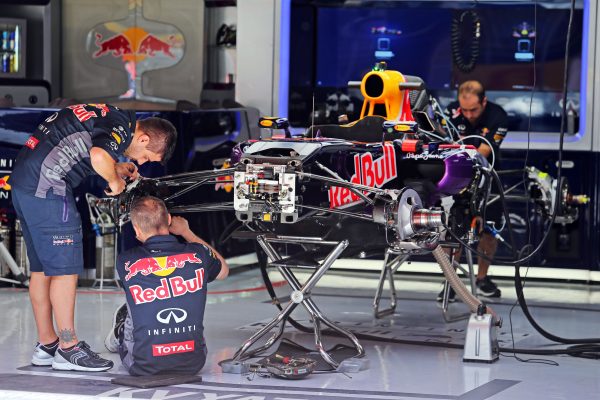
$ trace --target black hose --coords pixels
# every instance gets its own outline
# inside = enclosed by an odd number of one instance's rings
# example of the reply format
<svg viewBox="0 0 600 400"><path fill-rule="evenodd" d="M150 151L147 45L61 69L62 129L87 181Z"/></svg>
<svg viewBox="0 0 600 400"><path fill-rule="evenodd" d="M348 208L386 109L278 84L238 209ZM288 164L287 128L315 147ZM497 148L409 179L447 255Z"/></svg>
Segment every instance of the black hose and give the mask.
<svg viewBox="0 0 600 400"><path fill-rule="evenodd" d="M461 12L460 16L455 16L452 21L450 38L451 40L451 50L452 58L454 63L460 71L466 73L471 72L475 67L479 54L480 20L476 12L471 10ZM461 33L461 26L466 16L472 20L472 35L469 47L470 54L467 61L463 56L462 51L463 39Z"/></svg>

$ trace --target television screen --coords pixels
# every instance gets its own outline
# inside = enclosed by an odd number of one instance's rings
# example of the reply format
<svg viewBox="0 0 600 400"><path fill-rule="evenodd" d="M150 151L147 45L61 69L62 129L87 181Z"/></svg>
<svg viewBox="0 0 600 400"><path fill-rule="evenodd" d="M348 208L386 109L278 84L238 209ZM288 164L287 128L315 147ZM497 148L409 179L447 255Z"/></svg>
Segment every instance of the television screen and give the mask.
<svg viewBox="0 0 600 400"><path fill-rule="evenodd" d="M371 70L376 62L385 61L389 67L408 75L417 75L423 78L429 86L437 88L450 88L452 69L449 35L439 34L449 28L452 10L437 7L403 8L361 8L319 8L317 15L317 51L316 86L343 87L351 80L360 80L364 74Z"/></svg>
<svg viewBox="0 0 600 400"><path fill-rule="evenodd" d="M474 8L472 2L448 1L356 2L354 6L332 5L323 1L293 1L290 58L290 84L289 115L292 125L308 126L315 118L315 123L335 123L338 115L344 113L352 119L358 118L363 99L359 91L347 89L347 81L358 80L379 61L385 61L389 69L421 77L430 91L439 97L442 106L456 98L456 89L461 82L470 79L482 81L489 99L502 105L509 114L509 130L522 131L529 127L531 89L535 86L531 112L531 131L558 132L560 127L561 94L563 82L564 56L569 15L569 1L533 2L500 2L478 3ZM573 20L569 54L569 107L576 116L579 112L583 41L583 9L579 2Z"/></svg>

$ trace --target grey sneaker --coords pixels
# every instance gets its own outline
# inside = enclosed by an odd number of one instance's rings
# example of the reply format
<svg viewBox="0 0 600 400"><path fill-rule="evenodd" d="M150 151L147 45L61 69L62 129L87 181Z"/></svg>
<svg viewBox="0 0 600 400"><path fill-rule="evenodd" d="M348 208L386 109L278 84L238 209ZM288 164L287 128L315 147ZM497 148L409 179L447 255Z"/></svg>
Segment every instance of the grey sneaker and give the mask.
<svg viewBox="0 0 600 400"><path fill-rule="evenodd" d="M31 364L37 366L51 366L53 362L54 357L59 344L58 338L56 341L48 345L44 345L37 343L32 356Z"/></svg>
<svg viewBox="0 0 600 400"><path fill-rule="evenodd" d="M124 328L124 324L128 314L128 309L126 304L124 304L116 310L113 316L113 324L105 339L105 346L109 352L116 353L118 352L119 344L119 337L121 332Z"/></svg>
<svg viewBox="0 0 600 400"><path fill-rule="evenodd" d="M66 370L85 371L96 372L105 371L110 369L115 365L112 361L101 358L98 354L92 351L87 343L82 341L67 351L58 347L51 367L56 370Z"/></svg>

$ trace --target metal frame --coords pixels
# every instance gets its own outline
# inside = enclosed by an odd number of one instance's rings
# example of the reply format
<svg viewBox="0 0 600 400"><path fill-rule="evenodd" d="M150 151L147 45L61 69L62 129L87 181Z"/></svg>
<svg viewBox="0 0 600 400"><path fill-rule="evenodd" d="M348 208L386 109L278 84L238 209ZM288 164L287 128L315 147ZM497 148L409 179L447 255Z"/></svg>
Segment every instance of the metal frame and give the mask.
<svg viewBox="0 0 600 400"><path fill-rule="evenodd" d="M374 317L378 319L394 313L397 305L397 294L394 281L394 274L404 262L409 261L410 255L403 253L392 248L387 248L377 288L373 302ZM452 322L468 318L471 314L461 314L453 316L449 314L449 284L447 280L444 283L442 306L442 312L445 322ZM468 270L461 266L456 260L452 260L454 266L462 271L465 275L469 276L470 284L472 293L476 296L476 285L473 264L472 254L468 249L464 249L467 260ZM390 289L390 300L388 308L382 309L380 307L381 300L383 296L383 290L387 279ZM390 255L397 256L390 261Z"/></svg>
<svg viewBox="0 0 600 400"><path fill-rule="evenodd" d="M355 335L324 316L312 298L311 291L349 244L348 239L340 242L325 241L320 238L287 236L269 236L261 234L256 237L258 243L271 261L269 265L275 266L289 284L293 291L290 296L290 300L280 313L276 316L261 329L244 342L234 355L232 359L220 362L224 372L244 372L238 367L246 360L258 356L268 349L280 339L284 332L285 324L293 310L301 304L309 314L313 323L315 348L326 362L338 372L354 372L368 368L368 361L365 357L365 352ZM298 243L299 239L304 243L319 246L334 246L333 250L317 266L309 278L302 284L293 273L292 269L300 266L286 263L282 255L274 248L273 243ZM347 338L358 352L354 357L338 362L325 350L322 339L321 323L325 325L341 336ZM265 343L265 344L254 349L250 348L279 325L277 329Z"/></svg>

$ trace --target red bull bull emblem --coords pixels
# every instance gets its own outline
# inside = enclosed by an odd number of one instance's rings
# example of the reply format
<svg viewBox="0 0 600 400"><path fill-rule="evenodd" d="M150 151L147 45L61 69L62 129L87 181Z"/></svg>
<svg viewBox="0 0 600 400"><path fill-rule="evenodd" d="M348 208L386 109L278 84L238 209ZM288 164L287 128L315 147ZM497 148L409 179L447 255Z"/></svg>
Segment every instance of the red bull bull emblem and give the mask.
<svg viewBox="0 0 600 400"><path fill-rule="evenodd" d="M125 270L129 273L125 276L125 280L128 281L139 273L144 276L152 274L159 276L169 276L176 268L183 268L188 263L202 264L202 260L195 255L195 253L185 253L175 255L159 257L153 257L140 259L130 264L128 263L125 264Z"/></svg>
<svg viewBox="0 0 600 400"><path fill-rule="evenodd" d="M97 50L93 54L93 58L98 58L104 56L111 56L115 58L120 58L124 61L131 61L138 62L143 60L147 57L155 57L161 54L174 60L177 56L170 50L180 43L176 35L160 36L151 33L140 27L131 27L117 34L105 38L103 34L99 33L95 33L95 43Z"/></svg>
<svg viewBox="0 0 600 400"><path fill-rule="evenodd" d="M5 175L4 177L0 178L0 189L4 190L9 191L11 190L11 186L8 182L10 175Z"/></svg>
<svg viewBox="0 0 600 400"><path fill-rule="evenodd" d="M118 97L123 98L136 98L142 100L147 98L142 92L141 76L145 72L170 67L176 64L183 58L185 45L183 34L176 26L167 23L146 19L142 11L143 6L139 1L129 0L129 15L123 20L101 23L89 31L87 39L87 52L95 63L110 68L124 70L128 77L128 90Z"/></svg>

